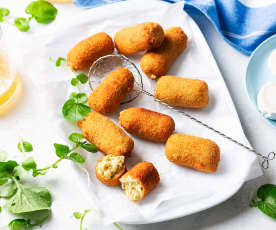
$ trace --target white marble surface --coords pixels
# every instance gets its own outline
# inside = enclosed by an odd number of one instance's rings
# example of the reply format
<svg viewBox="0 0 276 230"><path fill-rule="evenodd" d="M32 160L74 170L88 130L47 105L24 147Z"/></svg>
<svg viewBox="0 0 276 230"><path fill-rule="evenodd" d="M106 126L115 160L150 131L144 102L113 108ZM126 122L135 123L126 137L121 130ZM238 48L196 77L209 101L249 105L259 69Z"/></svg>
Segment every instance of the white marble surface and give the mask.
<svg viewBox="0 0 276 230"><path fill-rule="evenodd" d="M215 207L205 211L189 216L167 222L151 225L133 226L127 225L121 226L126 230L163 230L167 229L174 230L204 230L221 230L233 230L248 229L253 230L262 228L267 229L275 229L275 220L264 215L255 208L249 208L249 202L254 195L258 186L264 183L272 183L276 184L276 161L271 164L270 169L265 171L265 175L262 177L249 182L243 186L241 190L229 200ZM245 133L252 144L259 152L265 153L273 150L276 151L276 143L275 138L276 130L265 123L251 103L247 95L244 83L246 67L250 57L242 55L231 47L221 38L213 27L209 23L205 23L206 31L205 36L219 66L232 96L242 123ZM69 4L70 5L57 5L59 12L57 20L45 29L49 29L59 23L60 18L71 17L83 11ZM15 15L23 15L24 9L29 0L1 0L0 7L7 7L12 10ZM92 224L88 229L94 229ZM116 229L112 227L110 229Z"/></svg>

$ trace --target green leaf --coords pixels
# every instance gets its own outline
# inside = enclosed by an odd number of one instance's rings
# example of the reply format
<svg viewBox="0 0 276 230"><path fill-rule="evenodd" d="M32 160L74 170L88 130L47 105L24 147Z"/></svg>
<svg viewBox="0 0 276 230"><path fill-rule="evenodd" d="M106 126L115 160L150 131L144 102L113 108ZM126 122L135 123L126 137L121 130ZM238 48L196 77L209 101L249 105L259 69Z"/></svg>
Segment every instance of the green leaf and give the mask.
<svg viewBox="0 0 276 230"><path fill-rule="evenodd" d="M86 94L84 93L72 93L70 97L70 98L75 100L76 103L80 103L85 104L88 100L88 98Z"/></svg>
<svg viewBox="0 0 276 230"><path fill-rule="evenodd" d="M256 201L252 200L250 205L251 207L255 207L257 206L262 212L271 217L275 219L276 219L276 185L270 184L265 184L260 187L257 192L257 196L258 200Z"/></svg>
<svg viewBox="0 0 276 230"><path fill-rule="evenodd" d="M7 184L6 184L2 187L0 187L0 198L9 198L13 196L17 190L17 188L15 184L13 183L9 183Z"/></svg>
<svg viewBox="0 0 276 230"><path fill-rule="evenodd" d="M8 200L4 207L10 212L14 214L19 214L23 213L34 212L42 210L50 210L52 201L51 196L49 190L43 187L28 187L26 188L21 185L18 181L16 181L17 185L17 191L16 193L13 197Z"/></svg>
<svg viewBox="0 0 276 230"><path fill-rule="evenodd" d="M266 185L262 185L258 190L257 193L257 197L262 200L265 201L273 202L271 203L275 205L276 205L276 185L270 184L264 184Z"/></svg>
<svg viewBox="0 0 276 230"><path fill-rule="evenodd" d="M31 143L29 142L24 141L21 143L20 141L17 146L20 152L23 152L22 147L23 145L24 152L31 152L33 151L33 147Z"/></svg>
<svg viewBox="0 0 276 230"><path fill-rule="evenodd" d="M4 21L4 17L8 16L10 14L10 10L6 8L0 8L0 22L3 22Z"/></svg>
<svg viewBox="0 0 276 230"><path fill-rule="evenodd" d="M18 163L15 161L9 160L11 161L4 162L0 162L0 179L6 179L12 176L14 169L14 168L18 166Z"/></svg>
<svg viewBox="0 0 276 230"><path fill-rule="evenodd" d="M17 18L15 18L14 23L15 26L22 32L27 32L30 28L28 19L21 17Z"/></svg>
<svg viewBox="0 0 276 230"><path fill-rule="evenodd" d="M85 137L81 134L79 133L72 133L68 138L69 140L77 144L81 142Z"/></svg>
<svg viewBox="0 0 276 230"><path fill-rule="evenodd" d="M3 185L8 182L8 178L0 178L0 185Z"/></svg>
<svg viewBox="0 0 276 230"><path fill-rule="evenodd" d="M88 79L88 76L83 73L81 73L77 75L76 78L83 84L87 83Z"/></svg>
<svg viewBox="0 0 276 230"><path fill-rule="evenodd" d="M25 170L29 171L30 170L34 170L38 167L37 166L36 162L35 162L33 157L29 157L27 158L22 162L22 166Z"/></svg>
<svg viewBox="0 0 276 230"><path fill-rule="evenodd" d="M75 99L75 97L79 94L76 92L72 92L69 98L71 99Z"/></svg>
<svg viewBox="0 0 276 230"><path fill-rule="evenodd" d="M55 20L58 10L50 3L46 1L42 0L37 0L32 2L26 7L25 11L26 13L32 15L38 23L45 24L47 24Z"/></svg>
<svg viewBox="0 0 276 230"><path fill-rule="evenodd" d="M6 8L0 8L0 16L8 16L10 14L10 10Z"/></svg>
<svg viewBox="0 0 276 230"><path fill-rule="evenodd" d="M258 204L258 208L265 214L275 219L276 219L276 207L274 206L269 203L261 201L259 201Z"/></svg>
<svg viewBox="0 0 276 230"><path fill-rule="evenodd" d="M79 153L73 152L75 153L71 153L69 157L69 159L77 163L81 163L81 164L85 162L85 160L82 155L79 154Z"/></svg>
<svg viewBox="0 0 276 230"><path fill-rule="evenodd" d="M43 222L49 218L51 214L51 210L40 210L42 211L37 211L28 213L24 213L20 214L20 218L21 216L22 218L31 220L31 225L34 226L40 226Z"/></svg>
<svg viewBox="0 0 276 230"><path fill-rule="evenodd" d="M63 115L65 119L72 123L76 123L77 121L81 120L91 111L90 107L80 103L76 103L74 99L68 99L63 106L62 111Z"/></svg>
<svg viewBox="0 0 276 230"><path fill-rule="evenodd" d="M56 155L61 158L65 157L70 151L70 148L66 145L59 144L55 143L54 146L56 151Z"/></svg>
<svg viewBox="0 0 276 230"><path fill-rule="evenodd" d="M76 86L78 85L79 81L77 78L72 78L71 83L71 85Z"/></svg>
<svg viewBox="0 0 276 230"><path fill-rule="evenodd" d="M74 212L73 215L76 219L81 219L83 215L81 212Z"/></svg>
<svg viewBox="0 0 276 230"><path fill-rule="evenodd" d="M66 61L66 59L62 57L59 57L56 61L56 66L58 67L62 65L62 63Z"/></svg>
<svg viewBox="0 0 276 230"><path fill-rule="evenodd" d="M31 220L19 219L14 219L16 220L12 220L9 224L10 225L8 225L11 230L25 230L29 229L32 225L31 224Z"/></svg>
<svg viewBox="0 0 276 230"><path fill-rule="evenodd" d="M85 142L86 143L81 143L80 146L81 147L87 151L89 152L96 153L98 151L96 146L93 144L92 144Z"/></svg>

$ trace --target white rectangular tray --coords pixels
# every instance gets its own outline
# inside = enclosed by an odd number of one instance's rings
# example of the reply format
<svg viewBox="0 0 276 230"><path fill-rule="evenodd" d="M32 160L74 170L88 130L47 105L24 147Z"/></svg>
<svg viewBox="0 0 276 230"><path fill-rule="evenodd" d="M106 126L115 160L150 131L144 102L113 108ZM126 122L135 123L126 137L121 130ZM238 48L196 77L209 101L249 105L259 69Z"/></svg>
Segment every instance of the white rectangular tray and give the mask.
<svg viewBox="0 0 276 230"><path fill-rule="evenodd" d="M61 68L56 68L54 64L49 61L49 57L55 58L61 56L65 57L69 49L77 42L97 32L105 31L112 36L122 27L146 21L157 21L165 28L172 26L181 26L189 38L188 47L171 68L168 74L185 77L197 78L207 81L211 94L209 106L201 110L184 110L201 120L247 145L249 144L244 134L230 95L219 70L207 44L201 32L195 23L183 10L183 2L173 5L160 1L134 0L109 5L89 10L77 16L56 29L53 33L45 35L33 48L28 49L24 57L24 70L29 78L24 80L35 88L27 97L28 106L38 111L34 119L27 108L21 108L21 121L16 128L24 131L23 135L32 138L32 132L38 132L36 136L45 135L48 143L53 140L63 138L64 144L71 130L78 130L64 121L61 112L61 107L70 92L69 82L72 76L71 72ZM255 155L246 151L190 120L170 111L143 95L133 102L118 109L111 117L116 123L120 110L132 106L141 106L172 115L176 121L176 132L184 132L188 134L209 138L217 142L221 149L221 161L217 172L213 174L200 173L194 170L173 165L164 158L164 145L156 145L134 137L135 145L134 156L128 160L131 166L139 160L146 160L154 162L161 174L161 182L170 189L170 196L165 196L160 205L157 201L167 190L158 189L150 194L145 201L134 205L125 198L120 188L112 189L102 185L95 179L94 170L95 162L102 154L90 155L86 166L90 175L90 186L87 185L87 180L83 173L73 167L65 174L79 179L70 182L76 190L76 184L86 200L95 200L98 205L102 204L103 214L107 213L106 222L119 221L123 223L142 224L164 221L191 214L211 207L224 201L233 195L249 177L251 168L258 167ZM70 207L70 202L63 203L62 209L57 205L64 198L60 197L53 204L57 223L63 212ZM143 80L147 90L153 91L155 83L144 76ZM42 153L36 156L38 160L55 159L53 154L46 155ZM40 135L37 130L27 130L30 123L35 127L43 126L44 133ZM10 137L13 132L8 125L2 125ZM34 136L37 144L46 146L44 141ZM104 202L108 198L114 201L109 204L113 212L108 211L109 206ZM141 55L136 55L132 57L138 66ZM54 189L57 194L65 189L55 185ZM61 184L69 180L62 175L59 179ZM38 98L30 97L34 92L39 93ZM262 172L258 169L255 177ZM175 181L173 187L171 181ZM56 229L62 226L56 225Z"/></svg>

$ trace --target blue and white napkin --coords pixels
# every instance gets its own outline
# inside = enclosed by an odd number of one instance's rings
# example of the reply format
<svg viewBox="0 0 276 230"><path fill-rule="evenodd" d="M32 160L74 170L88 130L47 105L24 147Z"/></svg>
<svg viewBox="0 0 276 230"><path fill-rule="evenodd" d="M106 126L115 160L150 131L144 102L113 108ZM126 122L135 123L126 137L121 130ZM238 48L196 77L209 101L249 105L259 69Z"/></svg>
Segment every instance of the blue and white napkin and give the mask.
<svg viewBox="0 0 276 230"><path fill-rule="evenodd" d="M204 31L204 27L202 21L210 20L225 40L227 42L232 46L241 52L249 56L253 50L263 41L274 34L276 34L276 3L261 7L251 7L243 3L245 0L185 0L184 10L201 26L201 30ZM91 8L126 0L75 0L74 3L78 6L87 8ZM178 2L183 0L162 0L164 1L172 3Z"/></svg>

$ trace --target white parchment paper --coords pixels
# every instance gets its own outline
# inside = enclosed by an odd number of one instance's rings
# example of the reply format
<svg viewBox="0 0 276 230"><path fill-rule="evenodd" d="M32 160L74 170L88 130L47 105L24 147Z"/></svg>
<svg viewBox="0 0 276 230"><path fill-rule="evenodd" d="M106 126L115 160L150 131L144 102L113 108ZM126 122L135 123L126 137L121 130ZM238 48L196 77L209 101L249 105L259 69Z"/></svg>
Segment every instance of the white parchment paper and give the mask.
<svg viewBox="0 0 276 230"><path fill-rule="evenodd" d="M168 74L178 76L203 79L208 83L210 94L210 103L205 108L197 110L185 109L190 114L247 145L249 144L243 132L228 91L201 34L196 26L182 9L183 3L171 5L155 1L149 1L143 0L145 4L144 8L138 7L135 1L124 2L90 10L54 30L46 35L34 36L32 40L23 39L18 43L16 49L9 46L10 52L17 55L17 62L24 76L23 82L25 95L16 111L13 115L0 120L0 135L10 141L20 133L30 140L45 147L35 158L47 162L55 158L51 145L55 142L66 143L68 135L73 131L79 131L78 128L67 123L62 116L61 111L62 106L69 94L75 89L70 86L70 81L74 74L68 69L61 67L57 68L48 58L65 57L69 49L79 41L97 32L105 31L112 36L120 29L126 26L146 21L154 21L160 23L165 29L171 26L181 26L189 38L188 47L171 68ZM117 109L109 118L118 123L119 111L131 107L142 107L168 114L174 118L176 125L175 133L183 133L213 139L221 148L221 160L217 173L209 174L171 164L164 156L164 144L157 144L134 137L135 146L131 157L127 161L128 168L141 161L151 161L159 171L161 179L160 185L141 202L135 203L129 202L119 187L112 188L104 186L96 179L94 170L97 160L101 157L101 153L87 155L87 160L84 167L89 179L88 188L85 174L79 171L75 166L67 168L66 174L62 174L56 183L67 183L67 188L71 186L73 191L78 190L82 194L84 199L94 204L101 212L105 224L117 221L132 223L143 223L167 219L175 212L180 216L189 214L212 206L223 201L228 198L239 189L243 182L261 175L261 171L255 155L234 144L192 121L187 119L159 104L146 95L140 95L136 100ZM63 205L58 205L58 200L53 202L58 217L60 212L66 212L73 198L69 198ZM155 83L144 76L143 81L145 87L149 92L153 92ZM130 57L139 65L141 54ZM89 92L88 85L81 90ZM58 191L64 191L65 185ZM53 189L58 190L58 185ZM72 177L74 181L68 179Z"/></svg>

